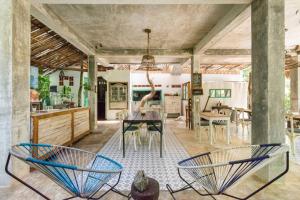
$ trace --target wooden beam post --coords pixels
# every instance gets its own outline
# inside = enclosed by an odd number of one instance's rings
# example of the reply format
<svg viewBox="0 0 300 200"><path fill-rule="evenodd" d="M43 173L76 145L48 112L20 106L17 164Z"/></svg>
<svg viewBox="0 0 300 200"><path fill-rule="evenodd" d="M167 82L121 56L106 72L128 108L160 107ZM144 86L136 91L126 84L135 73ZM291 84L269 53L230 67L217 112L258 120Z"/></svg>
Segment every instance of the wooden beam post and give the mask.
<svg viewBox="0 0 300 200"><path fill-rule="evenodd" d="M82 96L83 80L83 72L84 74L83 69L83 57L82 55L81 64L80 79L80 81L78 93L78 107L82 107Z"/></svg>

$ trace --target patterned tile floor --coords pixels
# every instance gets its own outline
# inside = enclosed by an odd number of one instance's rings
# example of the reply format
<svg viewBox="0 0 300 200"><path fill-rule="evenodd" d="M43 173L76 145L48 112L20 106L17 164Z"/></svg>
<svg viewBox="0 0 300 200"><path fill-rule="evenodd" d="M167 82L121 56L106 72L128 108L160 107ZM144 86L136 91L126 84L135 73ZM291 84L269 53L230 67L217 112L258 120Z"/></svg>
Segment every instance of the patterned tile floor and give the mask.
<svg viewBox="0 0 300 200"><path fill-rule="evenodd" d="M262 192L256 195L251 199L264 200L284 199L287 200L299 200L300 192L300 165L299 165L292 161L290 167L288 174L284 178L268 187ZM215 145L209 145L206 137L201 142L195 137L195 133L185 128L185 123L172 120L168 120L167 125L173 132L177 139L186 150L188 154L192 155L203 152L225 147L229 145L224 145L224 138L220 137ZM101 122L99 125L99 130L94 133L89 135L75 145L76 147L95 152L98 152L109 140L118 129L118 122ZM42 191L53 199L60 199L68 197L68 194L61 189L38 172L34 172L30 174L31 175L23 178ZM19 200L28 199L32 200L43 199L23 186L17 183L15 183L11 188L0 188L0 199ZM229 191L234 194L244 196L262 184L256 177L251 177L246 181ZM180 200L201 199L212 199L209 197L201 197L192 191L187 191L176 194L176 198ZM242 137L240 129L237 134L234 129L230 129L233 134L231 146L249 143L246 136ZM104 199L123 200L127 199L113 193L109 193ZM168 192L162 191L161 190L159 200L171 200L171 197ZM297 159L299 158L300 146L299 138L297 144ZM216 198L219 199L231 199L221 196Z"/></svg>
<svg viewBox="0 0 300 200"><path fill-rule="evenodd" d="M155 136L151 146L151 150L149 151L145 128L141 128L141 138L142 144L137 144L137 151L134 150L133 137L128 138L128 144L126 144L126 156L124 159L122 156L122 147L120 150L118 149L121 133L120 129L106 144L101 150L100 153L110 157L119 162L124 166L124 170L119 184L117 188L120 190L130 190L133 180L135 175L138 170L144 170L147 175L155 179L159 182L161 190L166 190L165 184L172 183L173 186L177 188L185 186L180 179L177 174L176 165L178 161L189 157L189 155L184 148L179 142L172 132L169 127L165 127L165 132L166 148L163 152L163 156L164 157L160 158L159 135Z"/></svg>

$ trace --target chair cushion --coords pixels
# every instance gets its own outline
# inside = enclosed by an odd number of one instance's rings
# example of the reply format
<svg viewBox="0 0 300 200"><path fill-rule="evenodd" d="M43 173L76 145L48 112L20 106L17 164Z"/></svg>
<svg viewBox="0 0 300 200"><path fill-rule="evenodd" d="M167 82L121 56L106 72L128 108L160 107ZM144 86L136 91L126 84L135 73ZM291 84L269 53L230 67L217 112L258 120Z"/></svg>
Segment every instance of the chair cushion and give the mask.
<svg viewBox="0 0 300 200"><path fill-rule="evenodd" d="M205 120L207 121L202 121L201 119L201 121L200 124L201 122L200 126L209 126L209 121Z"/></svg>
<svg viewBox="0 0 300 200"><path fill-rule="evenodd" d="M296 133L300 133L300 128L294 128L294 132ZM291 128L288 128L288 131L291 132Z"/></svg>
<svg viewBox="0 0 300 200"><path fill-rule="evenodd" d="M148 131L159 131L153 126L148 126ZM160 129L160 126L157 126L158 129Z"/></svg>
<svg viewBox="0 0 300 200"><path fill-rule="evenodd" d="M147 126L153 126L153 124L148 122L147 121ZM153 123L157 126L162 125L159 123Z"/></svg>
<svg viewBox="0 0 300 200"><path fill-rule="evenodd" d="M244 119L245 122L251 122L253 120L249 119Z"/></svg>
<svg viewBox="0 0 300 200"><path fill-rule="evenodd" d="M133 125L131 126L126 130L129 131L135 131L139 130L139 127Z"/></svg>
<svg viewBox="0 0 300 200"><path fill-rule="evenodd" d="M223 126L227 125L227 122L225 121L215 121L214 120L213 125L225 125Z"/></svg>

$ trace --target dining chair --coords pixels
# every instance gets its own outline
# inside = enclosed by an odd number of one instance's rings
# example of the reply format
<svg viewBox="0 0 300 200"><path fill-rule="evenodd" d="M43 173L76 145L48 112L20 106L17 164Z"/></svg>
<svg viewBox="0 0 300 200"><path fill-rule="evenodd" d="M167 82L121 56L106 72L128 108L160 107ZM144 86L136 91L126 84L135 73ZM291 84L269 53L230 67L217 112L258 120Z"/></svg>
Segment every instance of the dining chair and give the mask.
<svg viewBox="0 0 300 200"><path fill-rule="evenodd" d="M288 137L290 141L291 150L293 155L295 156L296 152L296 145L295 140L296 142L297 137L300 137L300 128L298 127L297 126L294 119L294 115L292 114L288 114L286 117L286 121L290 124L286 126L286 134Z"/></svg>
<svg viewBox="0 0 300 200"><path fill-rule="evenodd" d="M221 132L224 139L225 137L225 131L227 128L227 121L221 120L217 121L214 121L213 124L215 135L218 133L217 129L221 129ZM219 114L221 114L225 115L230 116L230 119L234 117L234 113L232 109L226 108L225 109L221 109L219 112ZM231 119L229 122L228 128L230 129L230 125ZM216 135L215 138L216 140Z"/></svg>
<svg viewBox="0 0 300 200"><path fill-rule="evenodd" d="M134 145L134 148L136 152L137 150L137 139L139 143L141 146L141 138L140 131L141 125L139 122L138 124L134 124L132 125L126 130L125 135L125 144L128 139L128 137L131 137L133 141ZM123 137L122 128L123 120L128 116L128 112L127 110L123 110L121 114L119 114L120 118L119 120L120 120L121 127L119 143L119 150L121 149Z"/></svg>
<svg viewBox="0 0 300 200"><path fill-rule="evenodd" d="M250 113L245 111L245 109L241 109L240 116L239 115L240 119L240 123L242 126L242 135L244 136L245 131L245 127L246 127L248 135L249 135L249 137L251 136L251 132L249 128L251 126L252 118L251 120L251 115Z"/></svg>
<svg viewBox="0 0 300 200"><path fill-rule="evenodd" d="M147 132L149 136L149 151L151 150L151 146L154 136L160 136L160 132L156 129L158 128L162 128L161 127L157 127L157 128L154 126L150 124L147 124ZM163 113L162 116L163 126L164 130L163 128L163 133L162 135L164 148L166 151L166 144L165 137L166 139L165 135L166 131L165 127L168 113L167 115L167 113ZM159 124L156 125L160 126Z"/></svg>
<svg viewBox="0 0 300 200"><path fill-rule="evenodd" d="M200 122L196 123L196 129L195 134L196 132L196 137L199 138L199 141L202 141L202 135L203 131L201 130L205 130L204 131L207 135L208 140L209 138L209 131L210 127L209 125L209 121L205 120L200 118L200 120L197 120Z"/></svg>

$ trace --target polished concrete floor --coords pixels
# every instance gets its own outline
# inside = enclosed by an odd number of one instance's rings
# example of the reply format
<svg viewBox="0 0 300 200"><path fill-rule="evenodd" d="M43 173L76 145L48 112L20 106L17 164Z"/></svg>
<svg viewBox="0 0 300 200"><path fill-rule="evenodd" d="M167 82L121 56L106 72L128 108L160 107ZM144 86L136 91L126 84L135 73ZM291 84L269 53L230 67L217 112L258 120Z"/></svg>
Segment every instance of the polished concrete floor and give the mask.
<svg viewBox="0 0 300 200"><path fill-rule="evenodd" d="M300 166L291 161L290 164L290 169L287 175L264 190L253 197L252 199L265 200L281 199L290 200L296 200L300 199ZM193 155L202 152L209 151L220 148L227 147L224 137L219 137L215 145L209 145L207 141L206 134L204 134L202 142L195 136L195 132L185 128L185 123L172 120L168 120L167 124L173 131L175 135L186 149L189 154ZM98 152L102 147L119 128L119 123L116 121L108 121L104 122L100 122L98 130L84 138L75 145L75 147L94 152ZM38 188L42 188L45 194L55 199L61 199L69 196L61 189L38 172L33 172L30 177L23 178ZM12 199L16 200L27 199L42 199L37 195L18 183L16 183L10 188L6 188L0 189L0 199ZM241 184L231 189L228 193L244 197L256 188L263 184L256 176L251 176ZM244 144L248 144L248 138L246 132L243 136L240 129L237 134L233 125L231 129L232 135L232 144L228 146L234 146ZM187 191L176 194L176 198L180 200L201 199L212 199L209 197L198 196L194 191ZM125 198L110 192L104 199L112 199L121 200ZM167 200L172 199L168 192L161 191L159 199L162 200ZM230 199L229 197L219 196L215 199Z"/></svg>

